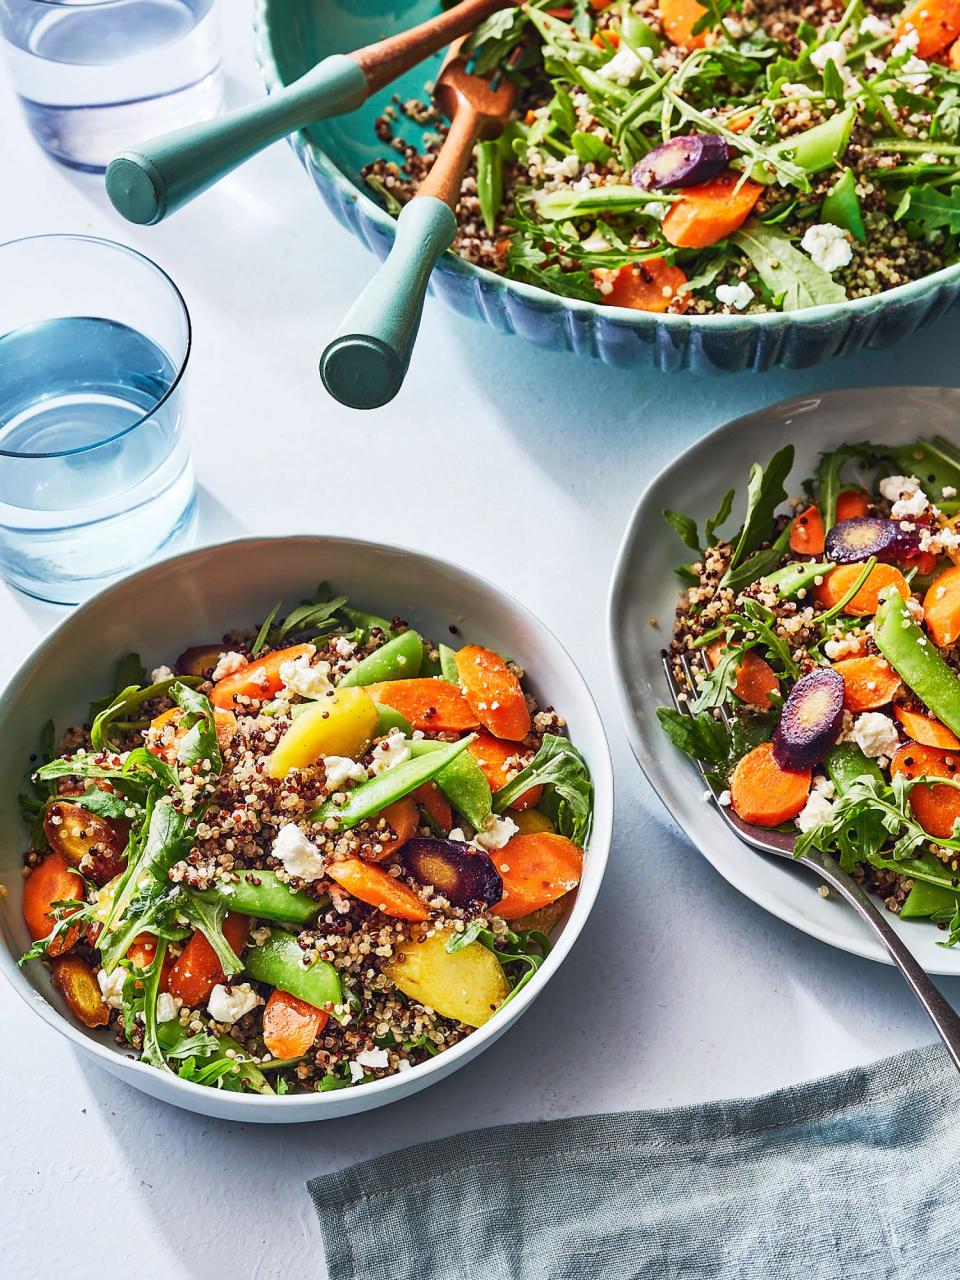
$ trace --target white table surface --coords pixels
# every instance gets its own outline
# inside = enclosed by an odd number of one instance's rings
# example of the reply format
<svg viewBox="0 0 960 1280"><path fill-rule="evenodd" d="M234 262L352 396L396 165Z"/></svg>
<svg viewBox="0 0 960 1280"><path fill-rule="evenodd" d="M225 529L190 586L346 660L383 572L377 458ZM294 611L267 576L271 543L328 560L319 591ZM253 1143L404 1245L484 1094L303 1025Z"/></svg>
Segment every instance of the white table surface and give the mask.
<svg viewBox="0 0 960 1280"><path fill-rule="evenodd" d="M641 487L675 452L715 424L785 396L838 385L957 382L957 318L891 349L806 371L706 379L624 370L541 351L428 303L413 367L399 399L374 415L354 415L325 396L316 371L319 352L374 261L327 212L288 148L281 144L158 229L126 226L107 205L98 179L63 170L40 153L26 132L7 84L0 83L0 241L40 232L87 232L117 239L152 255L180 284L196 324L188 410L202 495L201 538L209 541L241 532L330 532L385 538L446 555L498 580L556 629L595 688L613 750L618 784L617 829L607 877L592 917L565 967L523 1021L478 1060L425 1094L362 1117L298 1127L233 1126L154 1103L86 1062L7 990L0 990L0 1202L5 1222L2 1270L10 1276L142 1277L277 1276L289 1269L323 1275L319 1234L303 1182L311 1175L467 1127L596 1111L664 1106L769 1090L931 1040L925 1017L892 970L833 951L772 918L730 888L682 838L632 762L613 699L605 647L605 590L622 529ZM0 587L0 675L5 680L60 613ZM230 0L225 38L232 101L258 93L247 5Z"/></svg>

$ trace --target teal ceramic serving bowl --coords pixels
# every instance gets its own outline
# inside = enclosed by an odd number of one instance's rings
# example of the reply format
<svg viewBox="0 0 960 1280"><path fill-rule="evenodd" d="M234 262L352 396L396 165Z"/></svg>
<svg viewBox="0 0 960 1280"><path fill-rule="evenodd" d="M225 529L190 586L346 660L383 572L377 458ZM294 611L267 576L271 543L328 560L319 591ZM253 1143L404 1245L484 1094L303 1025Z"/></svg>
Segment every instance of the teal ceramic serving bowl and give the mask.
<svg viewBox="0 0 960 1280"><path fill-rule="evenodd" d="M446 252L432 276L432 291L461 314L484 320L499 332L517 334L539 347L591 356L617 366L651 363L661 371L736 372L776 367L803 368L868 347L885 347L944 315L960 298L960 264L878 296L784 314L691 317L645 313L564 298L473 266ZM421 21L439 11L437 0L256 0L255 13L259 63L268 92L289 84L328 54L347 52ZM335 216L382 259L393 244L395 222L367 191L360 174L363 166L385 153L373 125L393 94L425 100L440 63L439 55L416 68L347 117L319 122L291 138L297 154Z"/></svg>

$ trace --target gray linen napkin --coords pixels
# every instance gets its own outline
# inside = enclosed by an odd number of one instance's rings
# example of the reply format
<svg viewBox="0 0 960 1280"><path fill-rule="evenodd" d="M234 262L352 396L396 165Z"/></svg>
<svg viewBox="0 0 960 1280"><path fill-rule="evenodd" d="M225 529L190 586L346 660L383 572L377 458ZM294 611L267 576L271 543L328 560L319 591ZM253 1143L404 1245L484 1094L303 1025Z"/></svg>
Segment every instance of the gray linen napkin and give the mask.
<svg viewBox="0 0 960 1280"><path fill-rule="evenodd" d="M331 1280L616 1280L717 1277L772 1280L958 1280L960 1268L960 1077L939 1044L764 1096L668 1110L593 1116L486 1129L410 1148L308 1182L319 1217Z"/></svg>

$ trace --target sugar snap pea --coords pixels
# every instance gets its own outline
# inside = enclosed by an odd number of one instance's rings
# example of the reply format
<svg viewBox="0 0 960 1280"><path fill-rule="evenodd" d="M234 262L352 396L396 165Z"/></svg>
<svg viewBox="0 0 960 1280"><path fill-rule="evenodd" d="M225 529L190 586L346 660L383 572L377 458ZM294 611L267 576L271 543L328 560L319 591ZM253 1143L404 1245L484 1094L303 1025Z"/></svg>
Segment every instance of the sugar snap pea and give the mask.
<svg viewBox="0 0 960 1280"><path fill-rule="evenodd" d="M340 687L360 686L400 679L416 678L419 674L423 657L423 644L421 635L409 629L366 656L339 681Z"/></svg>
<svg viewBox="0 0 960 1280"><path fill-rule="evenodd" d="M460 681L455 651L447 645L440 643L439 648L440 668L443 678L454 685L459 685Z"/></svg>
<svg viewBox="0 0 960 1280"><path fill-rule="evenodd" d="M244 954L244 970L252 978L293 995L321 1010L328 1004L339 1004L342 1000L342 990L337 970L328 962L319 959L305 968L303 962L304 954L293 934L281 929L274 929L262 944L248 949Z"/></svg>
<svg viewBox="0 0 960 1280"><path fill-rule="evenodd" d="M956 734L960 733L960 679L944 660L931 640L922 632L899 593L892 586L882 593L874 624L874 640L881 653L907 685L936 717Z"/></svg>
<svg viewBox="0 0 960 1280"><path fill-rule="evenodd" d="M215 881L212 888L198 892L197 896L210 903L225 902L229 910L245 915L294 924L304 924L317 915L323 903L301 891L292 891L289 886L280 880L275 871L265 870L242 870L237 881Z"/></svg>
<svg viewBox="0 0 960 1280"><path fill-rule="evenodd" d="M836 567L833 562L802 562L790 563L764 576L764 581L775 588L779 597L785 599L792 597L802 589L807 589L816 583L817 578L827 574Z"/></svg>
<svg viewBox="0 0 960 1280"><path fill-rule="evenodd" d="M492 793L488 782L473 756L467 751L458 756L435 776L434 780L454 809L478 830L483 830L492 811ZM445 744L418 738L409 743L414 756L426 755L439 749Z"/></svg>
<svg viewBox="0 0 960 1280"><path fill-rule="evenodd" d="M438 749L425 754L413 755L408 759L389 768L350 791L344 804L338 805L329 800L312 813L313 821L320 822L336 817L341 828L348 828L380 812L389 805L411 793L419 786L435 777L464 751L474 734L453 743L438 744Z"/></svg>

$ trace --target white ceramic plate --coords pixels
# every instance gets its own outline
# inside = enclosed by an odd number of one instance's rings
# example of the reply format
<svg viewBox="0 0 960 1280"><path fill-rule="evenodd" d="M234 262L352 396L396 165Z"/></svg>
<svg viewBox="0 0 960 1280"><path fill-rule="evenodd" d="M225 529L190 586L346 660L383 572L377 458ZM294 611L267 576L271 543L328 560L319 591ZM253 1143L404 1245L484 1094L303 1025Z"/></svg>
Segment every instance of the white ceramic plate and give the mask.
<svg viewBox="0 0 960 1280"><path fill-rule="evenodd" d="M596 705L576 667L554 636L523 606L491 584L447 562L407 550L330 536L245 539L193 551L148 567L90 599L55 629L15 674L0 699L0 968L38 1015L118 1077L153 1096L200 1113L233 1120L286 1123L336 1117L364 1111L419 1091L473 1058L520 1017L565 959L592 909L605 868L612 828L613 792L609 752ZM552 951L531 983L487 1024L450 1049L410 1071L352 1089L274 1098L225 1092L196 1085L132 1060L108 1035L90 1033L70 1018L41 961L18 970L15 960L30 943L21 913L24 831L15 800L43 722L52 717L59 730L85 718L89 701L111 687L118 656L139 651L148 669L170 660L192 643L215 642L230 629L255 625L280 597L292 607L325 580L359 606L389 616L401 616L438 642L455 623L466 638L508 653L526 669L530 687L543 705L554 704L566 718L571 736L588 761L595 787L595 814L581 885Z"/></svg>
<svg viewBox="0 0 960 1280"><path fill-rule="evenodd" d="M815 937L854 954L890 963L885 950L840 900L819 898L812 873L750 849L729 830L712 802L703 802L704 787L694 764L671 745L656 721L655 708L671 701L659 657L669 640L680 589L673 569L685 559L685 548L661 516L665 507L692 515L700 521L715 510L722 494L732 486L738 492L733 512L741 512L749 466L756 461L765 462L783 443L794 442L797 457L787 489L790 496L800 494L800 481L814 472L819 453L851 440L902 443L939 433L955 440L960 430L960 389L886 387L842 390L782 402L724 425L687 450L654 479L639 500L623 540L614 574L609 605L610 641L614 678L631 746L642 770L680 827L707 859L730 883L763 908ZM891 915L895 927L929 973L960 975L960 949L947 951L937 945L944 935L928 922L901 922Z"/></svg>

